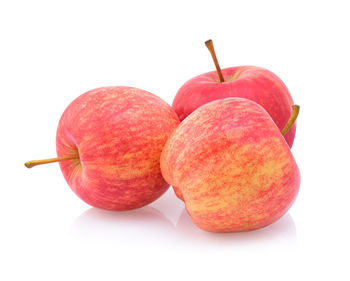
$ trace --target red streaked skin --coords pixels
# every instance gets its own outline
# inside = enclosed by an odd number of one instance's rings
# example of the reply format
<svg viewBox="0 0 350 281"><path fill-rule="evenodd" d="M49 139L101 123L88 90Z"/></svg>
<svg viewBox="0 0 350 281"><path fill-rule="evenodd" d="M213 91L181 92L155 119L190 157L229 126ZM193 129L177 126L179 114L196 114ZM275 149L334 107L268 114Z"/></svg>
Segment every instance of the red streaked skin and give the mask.
<svg viewBox="0 0 350 281"><path fill-rule="evenodd" d="M215 100L230 97L239 97L249 99L261 105L270 115L280 130L285 126L292 112L291 108L294 103L290 94L284 83L273 73L263 68L252 66L241 66L222 69L222 72L225 82L220 83L217 72L215 71L206 73L193 78L188 81L179 89L173 102L173 106L181 121L185 119L189 114L202 105ZM291 148L295 135L296 125L294 125L284 137Z"/></svg>
<svg viewBox="0 0 350 281"><path fill-rule="evenodd" d="M105 87L90 91L80 96L69 105L61 117L57 131L56 144L58 157L79 154L79 159L68 160L60 162L62 172L71 189L85 202L95 207L111 210L128 210L137 208L147 205L159 197L170 187L164 180L161 174L159 162L161 151L167 139L180 122L174 110L165 102L158 97L150 93L139 89L128 87Z"/></svg>
<svg viewBox="0 0 350 281"><path fill-rule="evenodd" d="M185 202L186 208L194 223L204 230L212 232L234 232L254 230L269 225L277 220L286 213L296 198L300 183L300 176L298 168L288 145L277 127L267 112L256 103L246 99L238 98L227 98L208 103L199 108L186 118L173 133L166 143L161 155L161 168L163 176L168 183L175 187L176 194Z"/></svg>

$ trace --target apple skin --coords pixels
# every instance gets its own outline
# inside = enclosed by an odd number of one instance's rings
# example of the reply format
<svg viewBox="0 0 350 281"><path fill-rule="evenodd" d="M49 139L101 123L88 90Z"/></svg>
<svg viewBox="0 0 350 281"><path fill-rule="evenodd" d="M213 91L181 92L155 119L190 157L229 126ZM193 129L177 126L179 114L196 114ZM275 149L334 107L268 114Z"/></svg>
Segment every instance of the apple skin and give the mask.
<svg viewBox="0 0 350 281"><path fill-rule="evenodd" d="M159 164L161 151L167 139L180 122L174 110L165 102L158 97L146 91L129 87L105 87L90 91L80 96L71 103L64 112L59 122L56 139L57 157L79 154L79 159L68 160L60 162L62 172L71 189L85 202L95 207L110 210L128 210L137 208L147 205L162 195L169 187L162 177Z"/></svg>
<svg viewBox="0 0 350 281"><path fill-rule="evenodd" d="M173 107L181 120L185 119L189 114L202 105L215 100L230 97L239 97L248 99L254 101L262 106L270 115L281 131L286 124L292 111L291 107L294 103L290 94L284 83L273 73L263 68L252 66L241 66L222 69L222 72L225 82L220 83L217 72L215 71L202 74L189 80L179 89L173 102ZM291 148L292 146L296 130L296 125L294 125L284 137Z"/></svg>
<svg viewBox="0 0 350 281"><path fill-rule="evenodd" d="M239 98L228 98L214 101L202 106L196 110L183 121L167 141L161 155L161 171L166 181L173 186L178 197L184 201L187 210L195 224L204 230L211 232L234 232L254 230L268 225L274 222L286 213L296 198L300 183L300 176L298 168L288 145L277 127L267 112L258 104L250 100Z"/></svg>

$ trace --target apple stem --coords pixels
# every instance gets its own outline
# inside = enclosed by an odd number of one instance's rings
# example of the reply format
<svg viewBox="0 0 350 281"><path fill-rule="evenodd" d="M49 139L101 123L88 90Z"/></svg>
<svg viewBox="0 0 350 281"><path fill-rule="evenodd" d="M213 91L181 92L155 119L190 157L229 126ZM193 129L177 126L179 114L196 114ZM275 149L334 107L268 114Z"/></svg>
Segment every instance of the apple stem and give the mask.
<svg viewBox="0 0 350 281"><path fill-rule="evenodd" d="M284 128L283 128L281 132L283 136L286 134L293 125L295 122L298 116L300 110L300 106L298 105L293 105L292 108L292 113L287 123Z"/></svg>
<svg viewBox="0 0 350 281"><path fill-rule="evenodd" d="M27 168L31 168L35 166L45 164L57 162L74 159L79 159L79 155L69 155L67 156L59 157L55 158L39 160L33 160L29 161L24 164Z"/></svg>
<svg viewBox="0 0 350 281"><path fill-rule="evenodd" d="M205 44L209 51L211 55L215 65L220 81L220 83L224 82L224 77L223 77L221 69L219 65L217 57L215 52L213 43L211 39L210 39L206 41Z"/></svg>

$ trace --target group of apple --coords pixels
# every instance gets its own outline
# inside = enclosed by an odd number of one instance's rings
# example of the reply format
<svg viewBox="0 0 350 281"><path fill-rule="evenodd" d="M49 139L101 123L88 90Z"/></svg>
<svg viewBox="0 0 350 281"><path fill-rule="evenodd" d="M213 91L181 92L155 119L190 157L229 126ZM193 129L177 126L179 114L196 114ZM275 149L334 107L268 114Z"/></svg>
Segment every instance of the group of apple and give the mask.
<svg viewBox="0 0 350 281"><path fill-rule="evenodd" d="M273 73L260 67L245 66L220 69L211 39L206 44L214 60L216 71L200 75L186 82L177 92L172 107L158 97L144 90L122 86L98 88L85 93L77 98L67 107L59 121L56 138L57 158L25 162L27 168L46 163L59 162L63 174L71 189L83 200L94 207L110 210L123 211L142 207L159 198L171 184L177 197L184 201L187 211L196 225L204 230L212 232L232 232L254 230L268 225L279 219L291 206L297 195L300 183L299 170L290 150L295 136L295 121L299 110L283 82Z"/></svg>

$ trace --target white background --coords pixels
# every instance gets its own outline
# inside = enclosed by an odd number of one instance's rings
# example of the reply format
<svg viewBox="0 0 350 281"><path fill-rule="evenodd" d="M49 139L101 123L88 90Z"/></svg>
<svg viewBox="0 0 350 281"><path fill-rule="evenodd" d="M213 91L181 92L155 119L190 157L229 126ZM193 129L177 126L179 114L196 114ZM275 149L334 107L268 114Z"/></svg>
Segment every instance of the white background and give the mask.
<svg viewBox="0 0 350 281"><path fill-rule="evenodd" d="M321 280L349 280L350 246L349 122L350 70L349 12L348 1L185 1L0 1L0 131L1 167L0 214L0 280L142 280ZM203 41L213 39L221 66L256 65L270 69L283 79L301 109L295 142L292 150L301 171L302 181L299 196L287 215L273 225L257 231L235 234L213 234L202 231L195 227L171 189L161 198L149 206L131 212L115 213L91 208L75 196L65 182L57 163L26 170L23 164L26 160L55 157L55 136L57 123L65 107L75 98L86 91L100 86L123 85L138 87L152 92L170 103L181 84L194 76L215 69Z"/></svg>

